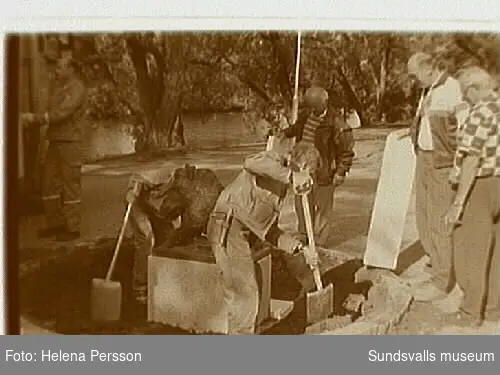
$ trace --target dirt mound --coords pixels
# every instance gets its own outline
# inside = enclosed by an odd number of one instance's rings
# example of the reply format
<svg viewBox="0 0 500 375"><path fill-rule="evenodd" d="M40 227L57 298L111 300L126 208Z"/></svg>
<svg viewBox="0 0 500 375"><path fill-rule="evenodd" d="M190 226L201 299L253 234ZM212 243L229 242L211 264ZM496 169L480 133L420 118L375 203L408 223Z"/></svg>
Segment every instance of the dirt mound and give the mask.
<svg viewBox="0 0 500 375"><path fill-rule="evenodd" d="M134 303L131 293L131 279L133 259L133 248L129 242L125 242L118 260L114 278L122 283L123 292L122 321L104 325L91 322L89 314L90 310L90 287L92 278L103 278L111 259L114 245L114 241L102 241L92 246L86 246L41 256L20 279L20 306L22 315L42 327L63 334L192 334L189 332L166 325L146 322L146 309ZM301 285L290 272L281 253L273 251L272 286L272 298L295 301L295 308L290 316L265 334L302 334L305 329L305 300ZM325 284L332 282L335 287L335 314L345 316L349 313L354 320L358 316L346 308L345 301L354 294L366 296L370 287L368 283L355 283L354 274L361 266L361 260L350 261L335 268L324 275Z"/></svg>

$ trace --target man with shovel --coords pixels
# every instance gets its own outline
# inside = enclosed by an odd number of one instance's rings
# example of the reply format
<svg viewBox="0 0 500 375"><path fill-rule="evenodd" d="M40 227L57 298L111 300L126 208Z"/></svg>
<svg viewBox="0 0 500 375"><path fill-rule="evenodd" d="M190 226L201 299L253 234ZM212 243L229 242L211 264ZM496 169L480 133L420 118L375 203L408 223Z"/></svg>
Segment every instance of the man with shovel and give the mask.
<svg viewBox="0 0 500 375"><path fill-rule="evenodd" d="M295 145L289 158L289 147L283 136L277 140L272 150L262 152L246 158L243 169L233 182L226 187L219 197L208 224L207 235L222 273L224 288L224 296L228 312L228 334L254 334L259 301L259 293L251 247L258 239L267 241L289 254L303 254L308 265L315 268L318 263L317 254L311 251L297 239L278 228L278 219L288 187L292 184L296 192L310 189L312 182L311 176L317 168L319 156L314 147L302 144Z"/></svg>
<svg viewBox="0 0 500 375"><path fill-rule="evenodd" d="M321 87L313 86L306 91L304 100L306 108L299 113L296 123L284 130L284 135L288 138L295 137L297 142L302 142L317 148L321 158L321 165L316 174L314 187L310 199L310 205L314 222L315 239L318 245L325 246L331 231L331 225L334 220L332 215L333 211L334 196L335 188L343 184L352 164L354 156L354 140L351 128L338 116L328 108L329 97L327 91ZM298 229L302 236L306 238L306 227L303 217L303 211L301 199L297 196L295 205L298 216Z"/></svg>

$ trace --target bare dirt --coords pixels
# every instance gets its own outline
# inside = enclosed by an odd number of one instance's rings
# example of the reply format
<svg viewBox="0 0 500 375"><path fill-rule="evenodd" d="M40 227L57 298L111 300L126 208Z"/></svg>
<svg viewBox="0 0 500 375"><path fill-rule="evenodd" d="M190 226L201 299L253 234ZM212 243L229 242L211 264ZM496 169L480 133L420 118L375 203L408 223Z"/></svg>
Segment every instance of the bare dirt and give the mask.
<svg viewBox="0 0 500 375"><path fill-rule="evenodd" d="M48 329L61 334L192 334L171 326L146 322L146 309L136 304L131 297L131 275L133 248L130 243L125 243L117 264L115 279L121 282L123 290L122 320L118 323L108 324L97 324L90 321L90 287L92 278L102 278L111 259L114 242L106 240L91 247L81 247L64 252L60 251L40 253L35 251L23 258L24 270L21 276L20 284L21 312L23 316L42 328ZM273 251L272 298L296 301L296 308L288 318L264 334L303 334L305 327L305 304L303 291L301 285L289 271L281 253ZM348 295L359 294L366 296L370 285L369 283L355 284L354 275L361 265L360 261L354 260L340 266L324 275L325 284L332 282L335 286L336 303L335 314L344 316L349 313L342 305ZM27 264L32 264L28 269Z"/></svg>

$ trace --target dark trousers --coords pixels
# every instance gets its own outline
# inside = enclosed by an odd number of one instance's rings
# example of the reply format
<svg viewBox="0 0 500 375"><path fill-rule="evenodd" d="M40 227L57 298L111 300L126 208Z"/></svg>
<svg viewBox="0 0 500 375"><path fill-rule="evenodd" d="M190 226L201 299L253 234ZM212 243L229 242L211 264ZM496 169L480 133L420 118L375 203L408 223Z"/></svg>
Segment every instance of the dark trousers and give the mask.
<svg viewBox="0 0 500 375"><path fill-rule="evenodd" d="M496 319L500 318L500 222L498 216L500 212L500 179L493 177L476 179L475 183L465 206L462 218L462 224L455 229L453 237L454 241L453 261L456 281L464 293L464 297L461 308L465 312L477 318L481 318L483 313L489 318Z"/></svg>
<svg viewBox="0 0 500 375"><path fill-rule="evenodd" d="M70 231L75 232L80 231L81 215L81 169L83 160L82 153L82 148L80 142L50 142L48 148L45 161L42 179L42 196L47 224L48 228L60 226L64 226Z"/></svg>
<svg viewBox="0 0 500 375"><path fill-rule="evenodd" d="M143 291L147 289L147 269L148 257L151 253L155 245L155 240L152 225L148 215L142 209L137 203L132 206L130 217L130 225L133 233L133 237L135 252L133 270L133 277L132 286L134 291Z"/></svg>
<svg viewBox="0 0 500 375"><path fill-rule="evenodd" d="M312 218L315 240L318 245L323 247L327 246L327 242L331 233L331 229L334 222L333 213L335 187L332 183L328 185L314 185L312 192L309 196L309 204ZM295 208L298 218L298 231L304 240L307 238L307 234L302 204L302 198L299 196L295 196Z"/></svg>

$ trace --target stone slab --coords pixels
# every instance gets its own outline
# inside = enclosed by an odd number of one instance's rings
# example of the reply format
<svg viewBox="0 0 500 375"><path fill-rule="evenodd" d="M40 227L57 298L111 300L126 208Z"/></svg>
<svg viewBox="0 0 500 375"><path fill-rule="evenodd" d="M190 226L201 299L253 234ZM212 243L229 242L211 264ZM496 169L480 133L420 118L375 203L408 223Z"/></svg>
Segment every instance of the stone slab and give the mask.
<svg viewBox="0 0 500 375"><path fill-rule="evenodd" d="M399 323L410 307L413 299L410 287L397 276L392 273L385 270L374 269L367 273L362 269L363 274L362 277L358 276L357 279L371 280L374 284L370 290L367 303L364 307L366 310L362 317L352 323L338 329L326 330L313 334L328 335L381 335L388 334L393 327ZM375 294L379 298L372 298Z"/></svg>
<svg viewBox="0 0 500 375"><path fill-rule="evenodd" d="M227 333L227 315L224 304L223 286L218 267L213 264L175 259L164 257L150 256L148 262L148 321L167 324L187 330L202 333Z"/></svg>
<svg viewBox="0 0 500 375"><path fill-rule="evenodd" d="M407 137L400 140L400 131L396 131L388 135L382 161L382 165L374 202L364 258L364 265L395 270L404 234L406 219L411 199L415 168L416 158L411 140Z"/></svg>
<svg viewBox="0 0 500 375"><path fill-rule="evenodd" d="M227 334L228 329L227 316L224 300L224 292L221 273L219 268L215 263L202 261L153 255L148 260L149 293L148 300L148 321L162 323L199 333L218 333ZM259 308L256 323L258 325L270 318L271 310L271 254L264 255L261 259L255 259L258 266L260 294Z"/></svg>

